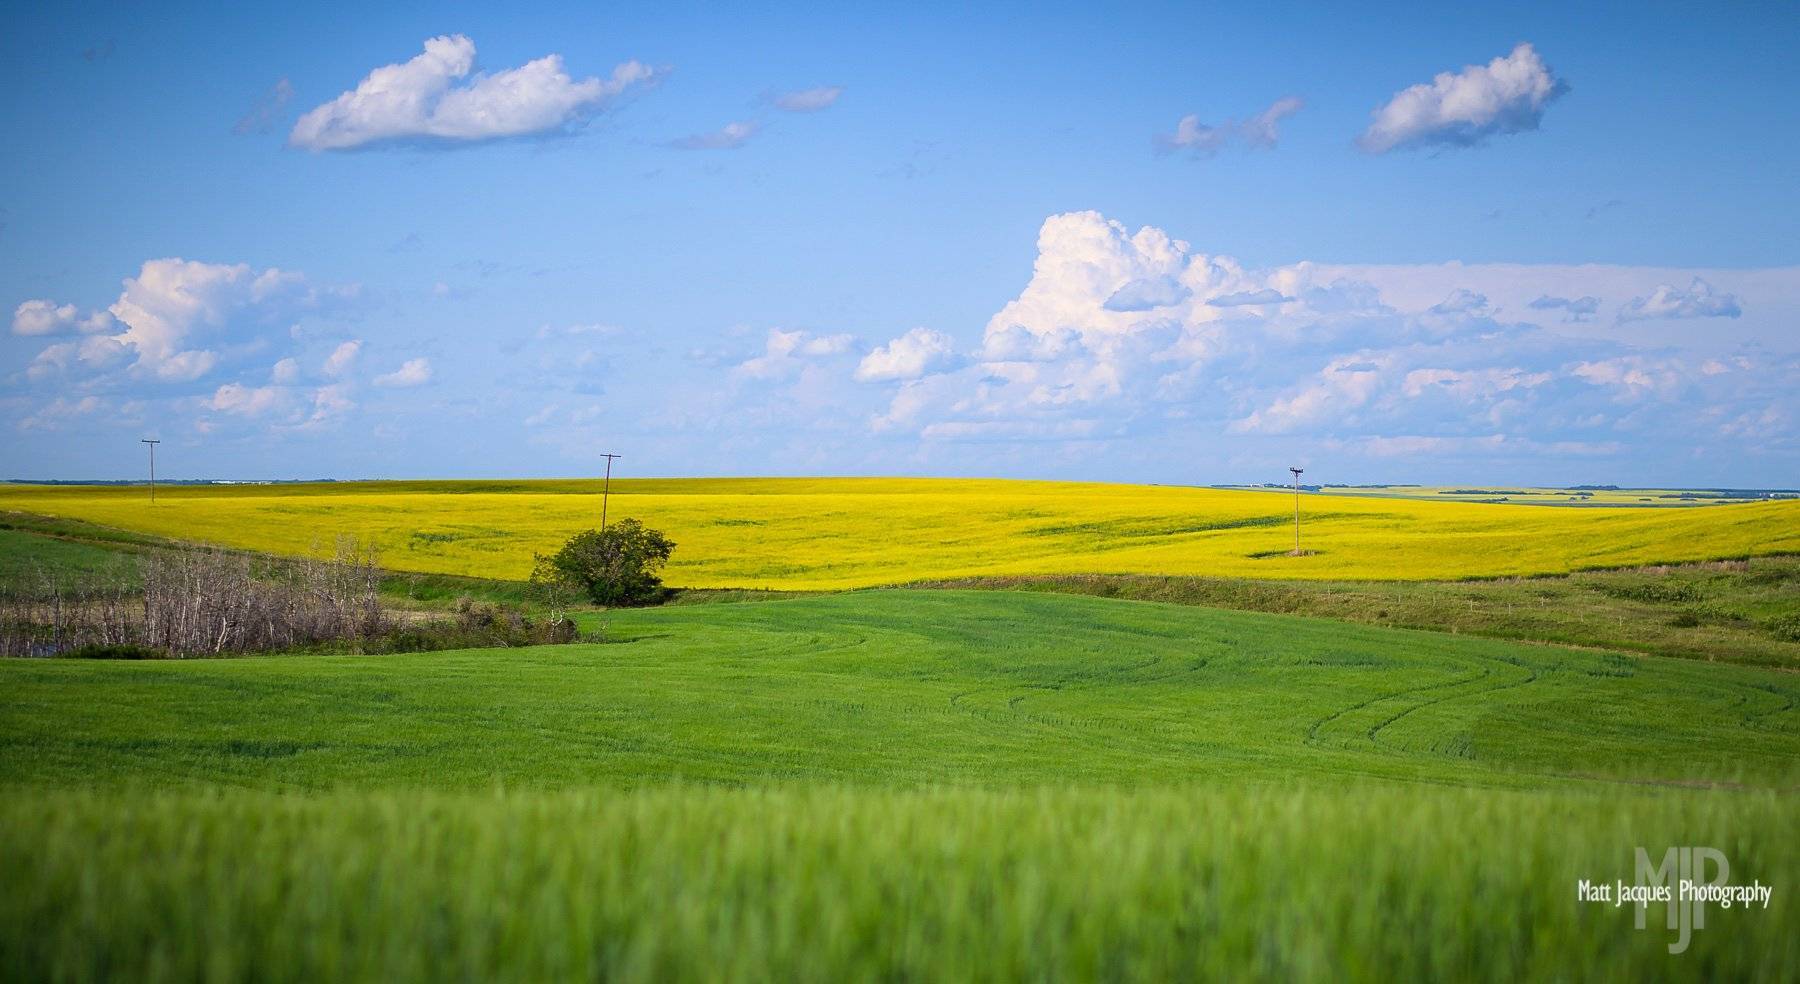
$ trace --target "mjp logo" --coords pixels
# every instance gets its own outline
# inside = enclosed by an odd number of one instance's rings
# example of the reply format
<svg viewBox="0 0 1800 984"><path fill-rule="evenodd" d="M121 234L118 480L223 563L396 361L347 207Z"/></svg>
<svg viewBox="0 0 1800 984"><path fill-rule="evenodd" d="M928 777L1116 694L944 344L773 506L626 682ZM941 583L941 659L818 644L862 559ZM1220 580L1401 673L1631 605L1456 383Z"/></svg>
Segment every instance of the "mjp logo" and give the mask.
<svg viewBox="0 0 1800 984"><path fill-rule="evenodd" d="M1694 931L1705 927L1706 905L1716 904L1725 909L1756 904L1768 909L1774 889L1757 881L1744 885L1729 884L1730 865L1722 852L1713 847L1669 847L1655 863L1644 847L1635 848L1635 883L1578 880L1576 901L1621 907L1629 903L1636 906L1635 923L1639 930L1646 928L1650 903L1665 905L1667 928L1677 935L1667 948L1672 955L1687 951Z"/></svg>
<svg viewBox="0 0 1800 984"><path fill-rule="evenodd" d="M1683 846L1667 848L1659 864L1652 865L1649 853L1642 847L1635 848L1635 888L1662 888L1662 892L1638 894L1634 925L1640 930L1646 928L1648 905L1653 899L1666 902L1666 927L1678 935L1668 946L1669 954L1680 954L1689 947L1693 930L1704 928L1706 899L1710 893L1692 891L1694 886L1724 889L1728 884L1729 864L1723 853L1715 848ZM1704 877L1708 860L1714 864L1714 875L1709 881Z"/></svg>

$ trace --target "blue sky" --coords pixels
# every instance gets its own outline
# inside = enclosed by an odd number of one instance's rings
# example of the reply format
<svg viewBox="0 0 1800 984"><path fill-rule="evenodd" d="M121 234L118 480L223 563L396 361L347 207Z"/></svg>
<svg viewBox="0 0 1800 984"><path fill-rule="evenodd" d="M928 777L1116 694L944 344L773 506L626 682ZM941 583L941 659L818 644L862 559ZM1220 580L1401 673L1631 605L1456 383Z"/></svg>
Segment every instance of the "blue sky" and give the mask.
<svg viewBox="0 0 1800 984"><path fill-rule="evenodd" d="M0 306L13 314L0 349L0 476L116 479L141 471L139 436L160 436L168 475L242 478L589 474L614 449L630 474L971 474L1171 482L1265 481L1299 461L1325 481L1800 485L1800 208L1799 17L1789 5L1576 9L1550 4L1463 11L1394 6L1377 15L1299 5L712 10L696 7L503 7L9 6L0 21L0 119L14 138L0 161Z"/></svg>

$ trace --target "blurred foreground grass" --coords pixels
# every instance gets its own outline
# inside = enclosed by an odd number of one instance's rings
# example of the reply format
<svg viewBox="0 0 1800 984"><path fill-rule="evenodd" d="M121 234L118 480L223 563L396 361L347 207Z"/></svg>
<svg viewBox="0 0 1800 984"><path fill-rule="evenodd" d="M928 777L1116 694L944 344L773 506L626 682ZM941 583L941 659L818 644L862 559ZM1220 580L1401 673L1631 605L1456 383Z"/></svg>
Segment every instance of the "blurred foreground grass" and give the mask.
<svg viewBox="0 0 1800 984"><path fill-rule="evenodd" d="M1800 880L1791 795L1710 791L1523 792L1362 783L1354 787L1081 788L876 790L818 786L513 792L161 793L50 791L0 801L0 965L13 980L745 980L1298 979L1302 980L1753 979L1790 974L1800 957L1792 892ZM1648 930L1634 930L1631 908L1576 903L1576 879L1632 881L1634 846L1715 845L1729 856L1733 881L1776 885L1770 909L1710 908L1687 953L1670 956L1661 905L1651 905Z"/></svg>

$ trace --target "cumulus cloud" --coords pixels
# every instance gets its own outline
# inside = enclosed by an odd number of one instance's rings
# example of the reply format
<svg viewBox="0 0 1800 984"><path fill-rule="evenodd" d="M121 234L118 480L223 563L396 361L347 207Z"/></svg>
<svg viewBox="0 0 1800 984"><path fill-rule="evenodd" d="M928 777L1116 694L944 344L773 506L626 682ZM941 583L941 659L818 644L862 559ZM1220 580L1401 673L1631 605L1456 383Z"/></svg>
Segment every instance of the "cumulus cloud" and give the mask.
<svg viewBox="0 0 1800 984"><path fill-rule="evenodd" d="M818 86L807 89L776 94L771 101L776 107L785 111L803 113L816 112L834 105L844 90L843 86Z"/></svg>
<svg viewBox="0 0 1800 984"><path fill-rule="evenodd" d="M236 383L228 383L218 388L206 405L215 411L244 416L259 416L276 407L285 391L273 386L249 387Z"/></svg>
<svg viewBox="0 0 1800 984"><path fill-rule="evenodd" d="M39 407L18 422L18 429L24 432L57 430L67 423L78 418L93 416L107 411L112 408L106 401L95 395L88 395L75 399L59 396Z"/></svg>
<svg viewBox="0 0 1800 984"><path fill-rule="evenodd" d="M27 367L27 378L34 381L50 378L69 371L78 365L101 371L117 367L129 356L129 350L112 336L91 336L79 342L72 341L53 344L41 351Z"/></svg>
<svg viewBox="0 0 1800 984"><path fill-rule="evenodd" d="M919 326L868 353L857 366L854 376L859 381L884 381L914 379L949 363L954 358L954 342L948 335Z"/></svg>
<svg viewBox="0 0 1800 984"><path fill-rule="evenodd" d="M1372 112L1372 122L1358 139L1359 146L1369 153L1384 153L1395 149L1431 146L1475 146L1494 136L1537 129L1547 106L1569 89L1539 57L1531 43L1520 43L1508 56L1496 58L1485 65L1468 65L1458 73L1441 72L1431 82L1414 85L1397 93L1386 103Z"/></svg>
<svg viewBox="0 0 1800 984"><path fill-rule="evenodd" d="M850 334L816 335L800 330L770 329L766 335L763 353L737 364L733 370L734 374L747 378L766 379L785 377L800 369L807 360L846 354L851 351L855 341Z"/></svg>
<svg viewBox="0 0 1800 984"><path fill-rule="evenodd" d="M314 425L320 424L328 420L345 415L356 406L350 397L350 388L345 384L331 384L317 388L314 392L312 399L312 410L307 423Z"/></svg>
<svg viewBox="0 0 1800 984"><path fill-rule="evenodd" d="M759 132L760 124L753 121L736 121L728 124L718 130L686 136L669 142L669 146L676 149L689 150L708 150L735 149L741 147Z"/></svg>
<svg viewBox="0 0 1800 984"><path fill-rule="evenodd" d="M1109 447L1203 447L1239 456L1251 448L1332 448L1345 454L1404 457L1454 449L1474 454L1491 445L1495 455L1612 454L1637 442L1687 433L1704 445L1746 414L1756 419L1800 373L1800 363L1667 354L1599 328L1531 317L1547 310L1591 317L1603 290L1627 296L1620 283L1654 284L1659 273L1632 268L1491 266L1343 267L1305 262L1265 269L1248 268L1228 256L1205 253L1153 226L1133 230L1092 211L1052 216L1042 224L1031 280L988 321L982 340L963 357L934 364L896 357L913 351L902 338L868 354L854 375L893 380L884 404L865 419L874 434L947 444L1123 442ZM1755 274L1759 294L1800 299L1800 270ZM1696 433L1693 409L1704 396L1724 407Z"/></svg>
<svg viewBox="0 0 1800 984"><path fill-rule="evenodd" d="M1449 394L1464 401L1545 385L1555 379L1551 372L1530 372L1519 367L1505 368L1494 367L1478 369L1421 368L1407 372L1401 382L1401 390L1407 397L1419 397L1437 393Z"/></svg>
<svg viewBox="0 0 1800 984"><path fill-rule="evenodd" d="M1280 121L1304 108L1304 101L1298 97L1290 96L1279 99L1263 110L1245 120L1229 120L1216 125L1203 124L1197 114L1183 116L1173 133L1155 135L1154 145L1163 152L1187 151L1197 157L1210 156L1235 141L1252 148L1272 149L1278 143Z"/></svg>
<svg viewBox="0 0 1800 984"><path fill-rule="evenodd" d="M16 335L35 336L55 334L71 329L87 334L102 332L115 326L112 317L107 311L93 311L83 316L73 304L58 305L48 300L35 299L22 302L15 310L12 322L12 330Z"/></svg>
<svg viewBox="0 0 1800 984"><path fill-rule="evenodd" d="M210 349L187 347L198 332L219 328L235 317L278 314L310 299L303 276L271 267L257 272L246 264L225 265L171 258L145 262L137 276L125 279L123 292L109 311L126 329L112 338L135 351L134 369L142 374L168 381L191 381L208 373L218 361L217 353Z"/></svg>
<svg viewBox="0 0 1800 984"><path fill-rule="evenodd" d="M1329 419L1339 419L1368 403L1377 390L1392 359L1364 352L1335 358L1311 380L1288 395L1232 423L1233 431L1281 433Z"/></svg>
<svg viewBox="0 0 1800 984"><path fill-rule="evenodd" d="M134 375L169 382L191 382L209 373L220 360L218 351L196 344L197 337L248 322L267 322L315 305L320 297L301 275L273 268L256 271L246 264L217 264L172 258L146 261L136 276L124 279L121 295L107 310L81 315L74 306L36 300L24 302L14 312L14 332L38 336L72 328L89 335L80 342L59 343L41 351L28 369L28 378L40 379L79 367L93 372L114 368L128 358Z"/></svg>
<svg viewBox="0 0 1800 984"><path fill-rule="evenodd" d="M314 151L345 150L400 140L422 140L453 144L558 132L600 111L628 89L655 81L659 72L635 60L617 65L608 79L590 77L576 82L565 69L561 55L551 54L503 72L472 74L476 50L473 41L461 34L427 39L423 52L406 62L377 67L354 88L302 115L290 133L289 145Z"/></svg>
<svg viewBox="0 0 1800 984"><path fill-rule="evenodd" d="M354 363L361 350L361 340L350 340L339 344L325 360L322 366L324 374L331 377L339 377L346 373Z"/></svg>
<svg viewBox="0 0 1800 984"><path fill-rule="evenodd" d="M1677 360L1655 358L1637 355L1626 355L1608 359L1582 362L1573 366L1569 371L1573 376L1593 385L1618 390L1623 398L1633 398L1655 391L1672 391L1681 385L1685 374L1683 365Z"/></svg>
<svg viewBox="0 0 1800 984"><path fill-rule="evenodd" d="M276 362L271 369L271 379L274 383L284 385L290 384L298 380L300 373L300 368L298 360L292 357L287 357Z"/></svg>
<svg viewBox="0 0 1800 984"><path fill-rule="evenodd" d="M374 383L379 386L394 388L404 388L422 385L431 380L433 372L428 359L421 357L407 360L395 371L375 377Z"/></svg>
<svg viewBox="0 0 1800 984"><path fill-rule="evenodd" d="M1743 313L1736 295L1717 291L1706 281L1696 277L1685 291L1668 284L1658 286L1649 296L1633 298L1620 309L1617 317L1620 322L1650 319L1681 319L1707 317L1737 318Z"/></svg>

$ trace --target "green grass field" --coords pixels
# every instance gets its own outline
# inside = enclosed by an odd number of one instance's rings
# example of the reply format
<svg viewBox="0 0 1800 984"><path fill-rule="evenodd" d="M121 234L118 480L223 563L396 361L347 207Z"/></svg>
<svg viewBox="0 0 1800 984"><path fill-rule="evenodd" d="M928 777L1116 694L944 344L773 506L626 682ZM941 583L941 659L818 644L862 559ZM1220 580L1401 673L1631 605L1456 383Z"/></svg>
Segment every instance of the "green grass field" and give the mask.
<svg viewBox="0 0 1800 984"><path fill-rule="evenodd" d="M1793 907L1712 914L1687 955L1666 954L1667 933L1632 930L1629 910L1576 907L1574 880L1630 878L1634 845L1719 844L1739 877L1789 887L1800 875L1791 832L1800 821L1800 685L1790 673L1184 606L1017 592L871 591L811 598L600 613L609 643L383 657L304 656L173 662L15 661L0 664L0 817L10 835L0 843L0 959L27 978L107 977L792 979L1244 976L1385 979L1401 976L1751 976L1794 965Z"/></svg>
<svg viewBox="0 0 1800 984"><path fill-rule="evenodd" d="M1645 783L1731 783L1779 787L1800 783L1800 681L1769 671L1169 605L1011 592L874 591L785 601L635 610L589 615L613 643L445 654L133 662L7 661L3 781L51 784L138 783L328 789L347 784L470 788L664 782L994 783L1147 783L1358 776L1529 787L1594 778Z"/></svg>
<svg viewBox="0 0 1800 984"><path fill-rule="evenodd" d="M55 790L0 799L0 962L16 980L890 981L895 980L1781 980L1800 957L1790 887L1800 872L1791 799L1765 793L1523 792L1366 784L1351 789L1277 786L890 789L807 786L444 792L340 791L304 796L251 791L133 794ZM1711 909L1687 952L1671 956L1658 905L1647 930L1634 930L1631 910L1574 903L1577 878L1632 880L1631 845L1721 844L1737 875L1779 885L1769 909Z"/></svg>
<svg viewBox="0 0 1800 984"><path fill-rule="evenodd" d="M0 978L49 980L590 979L642 980L1660 978L1707 980L1781 976L1797 965L1800 801L1800 558L1776 556L1720 564L1467 581L1031 573L952 578L927 586L791 596L685 591L672 606L580 614L602 643L384 656L289 655L201 661L0 660ZM0 513L0 589L97 572L129 578L131 554L176 549L181 517L244 522L240 546L305 535L327 519L397 529L437 510L537 509L483 535L511 553L588 505L586 486L412 488L195 490L185 510L106 527L78 489L55 517ZM1658 516L1624 552L1720 555L1787 543L1781 504L1628 510L1542 508L1342 498L1371 512L1336 518L1334 549L1354 550L1385 527L1412 552L1440 533L1487 550L1433 562L1459 571L1507 544L1535 563L1588 551L1617 516ZM762 501L779 536L727 523L708 534L766 572L796 543L815 553L785 579L874 577L862 545L803 535L805 510L832 496L836 537L901 501L915 531L970 491L821 488L643 483L633 497L697 524ZM1171 534L1172 509L1265 510L1269 492L1183 500L1184 491L1099 488L1094 530L1030 533L1055 517L1035 514L992 530L967 516L935 534L956 563L1026 542L1027 568L1094 562L1100 530L1132 558L1198 545L1204 558L1248 553L1273 531L1254 522ZM1769 909L1710 909L1688 952L1671 956L1659 905L1639 932L1629 909L1575 904L1576 880L1632 880L1635 847L1717 846L1737 880L1777 886ZM428 608L460 594L523 601L517 582L401 572L383 586L388 598ZM1038 511L1070 487L1011 489ZM910 541L893 570L935 569ZM454 536L420 549L467 550Z"/></svg>

